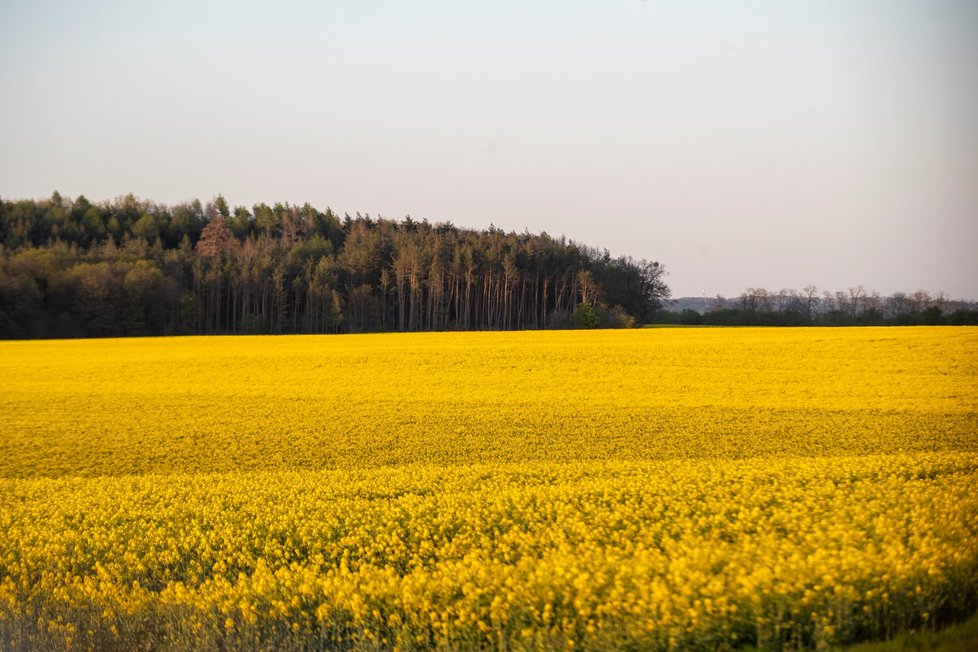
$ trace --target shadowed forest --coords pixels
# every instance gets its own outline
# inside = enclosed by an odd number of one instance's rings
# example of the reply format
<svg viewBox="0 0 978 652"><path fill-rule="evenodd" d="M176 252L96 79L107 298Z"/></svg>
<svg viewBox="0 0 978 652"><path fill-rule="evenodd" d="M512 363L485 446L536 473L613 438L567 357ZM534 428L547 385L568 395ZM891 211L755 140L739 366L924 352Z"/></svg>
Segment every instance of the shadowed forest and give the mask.
<svg viewBox="0 0 978 652"><path fill-rule="evenodd" d="M649 319L669 296L664 269L658 262L637 261L550 235L456 228L450 223L343 216L311 207L283 204L230 207L222 195L204 205L198 200L170 207L129 196L95 204L80 196L72 201L56 192L47 200L0 201L0 338L69 337L232 333L315 333L630 326Z"/></svg>

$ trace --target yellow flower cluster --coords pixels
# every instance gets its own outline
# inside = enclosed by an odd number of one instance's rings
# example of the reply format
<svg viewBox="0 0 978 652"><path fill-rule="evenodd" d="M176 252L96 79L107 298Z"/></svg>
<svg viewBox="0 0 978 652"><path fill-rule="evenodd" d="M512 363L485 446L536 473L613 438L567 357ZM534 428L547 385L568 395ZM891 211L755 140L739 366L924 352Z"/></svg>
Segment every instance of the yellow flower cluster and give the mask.
<svg viewBox="0 0 978 652"><path fill-rule="evenodd" d="M975 607L978 560L978 328L888 329L702 329L598 332L504 333L0 343L0 648L352 649L651 649L812 646L828 647L955 618Z"/></svg>
<svg viewBox="0 0 978 652"><path fill-rule="evenodd" d="M666 648L754 643L766 646L841 642L955 608L973 598L978 576L978 456L968 452L912 455L705 462L483 465L456 467L411 466L364 471L286 472L3 481L0 550L4 578L0 595L8 616L44 622L50 633L95 646L127 631L130 641L145 639L157 627L235 647L260 638L403 647Z"/></svg>

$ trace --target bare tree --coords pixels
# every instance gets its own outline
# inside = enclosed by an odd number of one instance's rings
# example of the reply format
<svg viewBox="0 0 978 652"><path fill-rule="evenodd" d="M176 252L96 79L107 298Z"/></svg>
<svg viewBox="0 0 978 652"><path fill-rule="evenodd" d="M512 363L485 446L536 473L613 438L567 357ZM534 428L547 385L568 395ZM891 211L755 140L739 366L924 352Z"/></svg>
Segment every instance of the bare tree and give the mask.
<svg viewBox="0 0 978 652"><path fill-rule="evenodd" d="M818 288L813 284L808 284L803 289L806 300L806 314L807 312L809 322L814 322L815 320L819 305L820 300L818 296Z"/></svg>
<svg viewBox="0 0 978 652"><path fill-rule="evenodd" d="M866 291L863 285L849 288L849 306L850 316L855 317L864 310L864 302L866 295Z"/></svg>

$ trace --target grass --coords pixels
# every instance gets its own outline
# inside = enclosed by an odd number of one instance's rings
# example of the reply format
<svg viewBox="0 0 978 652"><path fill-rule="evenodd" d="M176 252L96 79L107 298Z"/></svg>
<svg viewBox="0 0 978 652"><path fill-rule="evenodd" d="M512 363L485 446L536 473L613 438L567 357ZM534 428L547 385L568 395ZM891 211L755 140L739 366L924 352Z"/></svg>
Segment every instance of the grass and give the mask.
<svg viewBox="0 0 978 652"><path fill-rule="evenodd" d="M929 631L921 631L901 634L889 641L864 643L845 648L847 652L970 652L978 650L978 612L963 622L935 632Z"/></svg>

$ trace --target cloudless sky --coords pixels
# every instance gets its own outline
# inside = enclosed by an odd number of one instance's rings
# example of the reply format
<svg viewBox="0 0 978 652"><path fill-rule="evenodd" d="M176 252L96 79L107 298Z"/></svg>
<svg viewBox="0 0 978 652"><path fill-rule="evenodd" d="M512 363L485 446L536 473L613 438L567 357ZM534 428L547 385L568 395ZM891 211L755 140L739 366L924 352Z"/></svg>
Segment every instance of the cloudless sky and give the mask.
<svg viewBox="0 0 978 652"><path fill-rule="evenodd" d="M666 0L403 1L351 0L254 2L0 1L0 195L9 199L48 197L54 190L99 201L127 194L169 204L223 194L233 206L286 201L344 212L453 222L460 226L549 233L666 265L674 295L737 295L747 287L845 289L859 284L881 291L943 290L954 297L978 298L978 2L963 0L824 0L713 2Z"/></svg>

